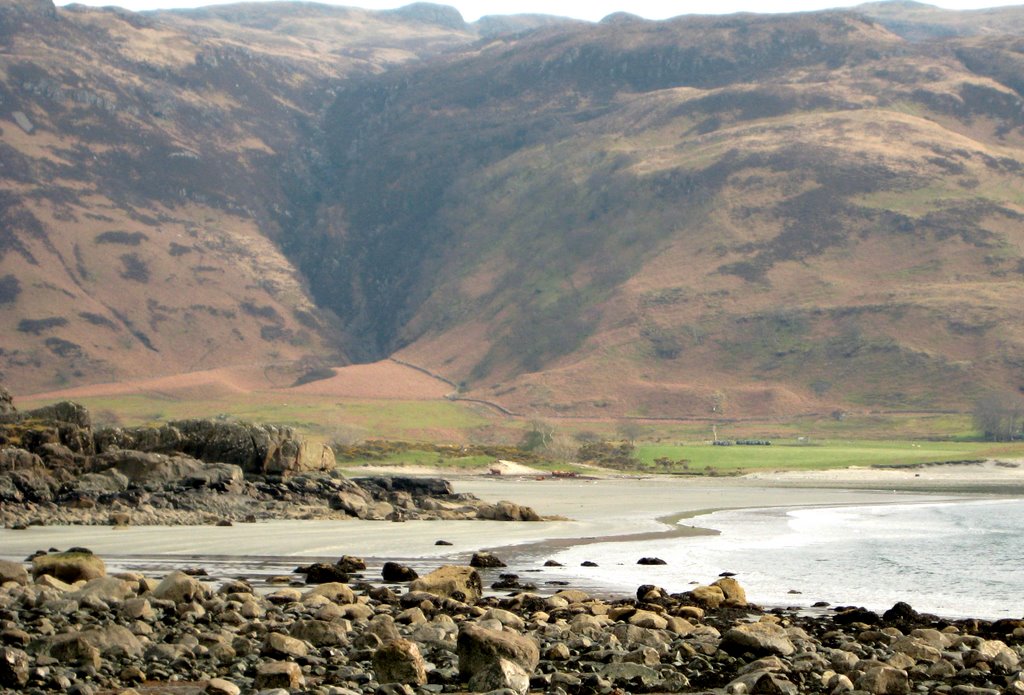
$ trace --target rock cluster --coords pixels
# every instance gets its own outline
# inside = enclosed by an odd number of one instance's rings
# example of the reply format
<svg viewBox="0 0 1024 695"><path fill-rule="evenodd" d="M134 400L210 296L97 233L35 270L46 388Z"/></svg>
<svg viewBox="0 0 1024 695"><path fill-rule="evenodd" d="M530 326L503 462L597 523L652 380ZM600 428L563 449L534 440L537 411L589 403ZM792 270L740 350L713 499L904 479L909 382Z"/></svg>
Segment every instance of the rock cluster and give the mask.
<svg viewBox="0 0 1024 695"><path fill-rule="evenodd" d="M447 482L440 479L388 478L346 479L334 470L333 454L326 447L318 458L305 455L306 445L290 428L208 420L177 421L157 428L93 429L87 409L72 403L61 403L30 411L17 412L7 392L0 389L0 523L15 528L45 524L224 524L265 519L359 518L377 520L454 519L539 520L534 510L510 502L486 503L469 494L455 494Z"/></svg>
<svg viewBox="0 0 1024 695"><path fill-rule="evenodd" d="M670 595L651 585L639 587L636 597L605 601L571 588L546 596L530 593L480 597L480 578L471 567L445 567L422 578L402 592L393 586L328 583L305 589L286 587L261 596L241 579L216 587L176 571L157 582L139 574L99 575L69 583L45 572L46 555L33 559L32 576L18 563L0 563L0 692L9 693L73 692L86 694L176 682L175 692L237 693L276 689L322 695L433 695L446 692L544 692L553 695L581 695L635 692L822 693L993 695L1023 693L1024 620L950 622L919 614L901 603L882 616L860 609L840 609L812 617L763 610L741 602L736 580L714 584L726 597L714 608L695 591ZM89 551L79 548L74 555L84 561Z"/></svg>

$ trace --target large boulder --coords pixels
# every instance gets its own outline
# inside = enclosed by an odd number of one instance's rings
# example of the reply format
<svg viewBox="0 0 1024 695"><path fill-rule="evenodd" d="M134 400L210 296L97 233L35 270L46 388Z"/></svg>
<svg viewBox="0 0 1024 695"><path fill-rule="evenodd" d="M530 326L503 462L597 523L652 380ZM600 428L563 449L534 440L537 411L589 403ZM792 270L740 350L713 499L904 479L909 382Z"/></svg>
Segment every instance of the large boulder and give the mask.
<svg viewBox="0 0 1024 695"><path fill-rule="evenodd" d="M288 661L273 661L263 663L258 666L253 686L258 690L282 689L291 690L302 687L306 681L298 664Z"/></svg>
<svg viewBox="0 0 1024 695"><path fill-rule="evenodd" d="M720 589L725 597L725 601L730 605L737 606L744 606L748 603L745 591L737 580L732 577L722 577L714 582L710 585Z"/></svg>
<svg viewBox="0 0 1024 695"><path fill-rule="evenodd" d="M880 666L870 669L863 673L856 681L856 688L874 695L905 695L910 692L910 682L906 671L888 666Z"/></svg>
<svg viewBox="0 0 1024 695"><path fill-rule="evenodd" d="M504 521L539 521L543 519L532 508L504 500L498 502L493 505L486 505L482 506L479 512L479 517L485 519Z"/></svg>
<svg viewBox="0 0 1024 695"><path fill-rule="evenodd" d="M69 584L82 580L88 581L100 577L106 576L106 568L103 560L89 551L82 549L76 549L64 552L51 553L35 557L32 561L32 575L35 580L44 575L49 575Z"/></svg>
<svg viewBox="0 0 1024 695"><path fill-rule="evenodd" d="M530 685L530 674L515 662L503 658L499 658L475 673L470 679L468 685L469 691L475 693L487 693L495 691L511 690L518 695L526 695Z"/></svg>
<svg viewBox="0 0 1024 695"><path fill-rule="evenodd" d="M475 601L481 598L483 585L480 576L474 568L466 566L445 565L425 576L415 580L410 585L409 592L426 592L439 596L470 602Z"/></svg>
<svg viewBox="0 0 1024 695"><path fill-rule="evenodd" d="M0 584L11 582L18 584L25 585L28 583L28 572L22 563L5 560L0 560Z"/></svg>
<svg viewBox="0 0 1024 695"><path fill-rule="evenodd" d="M796 652L795 647L784 629L776 623L766 621L741 624L728 630L722 635L721 648L732 654L741 654L745 652L751 652L758 655L771 655L788 656Z"/></svg>
<svg viewBox="0 0 1024 695"><path fill-rule="evenodd" d="M19 690L28 682L30 659L27 653L19 649L10 647L2 647L0 651L0 687Z"/></svg>
<svg viewBox="0 0 1024 695"><path fill-rule="evenodd" d="M176 603L185 603L204 598L212 594L211 589L200 581L179 570L175 570L167 575L154 589L152 593L156 599L172 601Z"/></svg>
<svg viewBox="0 0 1024 695"><path fill-rule="evenodd" d="M141 641L129 630L123 626L115 624L111 624L102 627L84 631L80 633L81 638L97 649L102 658L137 658L143 655L144 647Z"/></svg>
<svg viewBox="0 0 1024 695"><path fill-rule="evenodd" d="M400 683L422 685L427 682L427 677L425 663L416 643L405 639L399 638L384 642L373 654L372 661L374 672L379 683L383 684L392 683Z"/></svg>
<svg viewBox="0 0 1024 695"><path fill-rule="evenodd" d="M80 601L89 598L101 600L107 603L118 603L133 595L132 587L128 582L114 576L104 576L89 580L83 586L72 593L70 597Z"/></svg>
<svg viewBox="0 0 1024 695"><path fill-rule="evenodd" d="M465 680L472 679L479 671L492 667L500 658L516 663L528 674L532 674L539 662L539 648L533 640L517 633L505 630L491 630L468 622L461 627L457 640L458 665L460 676Z"/></svg>

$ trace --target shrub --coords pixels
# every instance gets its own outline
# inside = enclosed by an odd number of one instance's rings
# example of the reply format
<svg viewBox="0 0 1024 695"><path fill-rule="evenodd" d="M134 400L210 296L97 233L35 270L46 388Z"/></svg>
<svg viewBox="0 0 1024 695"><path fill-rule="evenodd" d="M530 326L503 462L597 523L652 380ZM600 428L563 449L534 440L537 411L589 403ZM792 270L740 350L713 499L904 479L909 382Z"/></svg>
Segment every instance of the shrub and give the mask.
<svg viewBox="0 0 1024 695"><path fill-rule="evenodd" d="M144 240L148 240L148 236L142 232L107 231L100 234L95 237L95 243L100 244L118 244L132 246L138 246Z"/></svg>
<svg viewBox="0 0 1024 695"><path fill-rule="evenodd" d="M42 319L22 319L17 326L17 331L25 333L30 333L34 335L40 335L41 332L66 325L69 322L64 317L50 317Z"/></svg>
<svg viewBox="0 0 1024 695"><path fill-rule="evenodd" d="M150 272L146 263L135 253L130 253L119 256L123 265L121 273L121 277L130 280L142 283L148 283L150 279Z"/></svg>
<svg viewBox="0 0 1024 695"><path fill-rule="evenodd" d="M0 277L0 304L9 304L15 302L21 291L20 284L17 278L11 274Z"/></svg>

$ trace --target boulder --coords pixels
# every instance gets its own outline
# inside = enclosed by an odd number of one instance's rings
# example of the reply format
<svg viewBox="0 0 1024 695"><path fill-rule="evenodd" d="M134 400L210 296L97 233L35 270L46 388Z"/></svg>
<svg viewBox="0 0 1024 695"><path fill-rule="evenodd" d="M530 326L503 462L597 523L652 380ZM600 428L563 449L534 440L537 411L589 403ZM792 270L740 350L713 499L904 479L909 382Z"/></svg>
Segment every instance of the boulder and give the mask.
<svg viewBox="0 0 1024 695"><path fill-rule="evenodd" d="M727 692L735 693L744 692L753 695L796 695L799 691L796 685L780 674L767 670L760 670L756 669L744 673L728 684L726 688Z"/></svg>
<svg viewBox="0 0 1024 695"><path fill-rule="evenodd" d="M867 670L856 680L856 688L875 695L907 695L911 689L910 682L906 671L888 666L879 666Z"/></svg>
<svg viewBox="0 0 1024 695"><path fill-rule="evenodd" d="M710 609L717 609L725 600L725 595L722 589L717 586L702 586L694 587L688 594L701 606Z"/></svg>
<svg viewBox="0 0 1024 695"><path fill-rule="evenodd" d="M427 681L425 662L415 642L400 638L387 641L374 651L372 659L373 669L379 683L402 683L418 685L424 685Z"/></svg>
<svg viewBox="0 0 1024 695"><path fill-rule="evenodd" d="M469 680L468 687L470 692L477 693L487 693L495 691L506 691L510 690L518 695L526 695L530 686L530 675L518 663L502 658L498 658L475 673Z"/></svg>
<svg viewBox="0 0 1024 695"><path fill-rule="evenodd" d="M667 565L666 561L660 558L654 557L641 557L637 562L638 565L652 566Z"/></svg>
<svg viewBox="0 0 1024 695"><path fill-rule="evenodd" d="M173 601L175 603L186 603L207 597L212 593L210 588L198 580L179 570L175 570L166 576L153 590L153 595L156 599Z"/></svg>
<svg viewBox="0 0 1024 695"><path fill-rule="evenodd" d="M353 573L366 570L366 563L364 559L359 557L347 555L344 555L334 564L347 573Z"/></svg>
<svg viewBox="0 0 1024 695"><path fill-rule="evenodd" d="M0 584L11 582L18 584L24 585L28 584L29 578L28 572L23 564L17 562L5 560L0 560Z"/></svg>
<svg viewBox="0 0 1024 695"><path fill-rule="evenodd" d="M80 633L82 639L97 649L102 658L119 658L123 657L134 658L141 657L144 651L144 647L141 641L129 630L123 626L115 624L111 624L100 628L91 629Z"/></svg>
<svg viewBox="0 0 1024 695"><path fill-rule="evenodd" d="M774 655L787 656L795 653L795 647L784 629L774 622L761 622L741 624L728 630L722 635L721 648L731 654L741 654L745 652L751 652L758 655Z"/></svg>
<svg viewBox="0 0 1024 695"><path fill-rule="evenodd" d="M640 627L653 629L662 630L667 628L668 622L666 618L651 611L641 610L637 610L628 620L629 624Z"/></svg>
<svg viewBox="0 0 1024 695"><path fill-rule="evenodd" d="M235 684L227 680L220 678L212 678L207 683L204 692L210 695L240 695L241 689Z"/></svg>
<svg viewBox="0 0 1024 695"><path fill-rule="evenodd" d="M502 521L540 521L541 517L530 507L522 506L509 501L503 500L491 506L486 506L481 508L479 514L480 518Z"/></svg>
<svg viewBox="0 0 1024 695"><path fill-rule="evenodd" d="M747 605L747 599L745 591L737 580L732 577L724 577L713 582L711 586L719 588L722 592L727 603L734 606L743 606Z"/></svg>
<svg viewBox="0 0 1024 695"><path fill-rule="evenodd" d="M508 566L500 558L489 552L477 552L472 555L470 562L470 566L476 568L499 568Z"/></svg>
<svg viewBox="0 0 1024 695"><path fill-rule="evenodd" d="M51 657L66 665L88 666L99 668L101 664L100 651L86 640L79 632L61 634L48 640L46 651Z"/></svg>
<svg viewBox="0 0 1024 695"><path fill-rule="evenodd" d="M333 582L319 585L303 593L300 598L304 602L314 597L322 596L335 603L342 604L350 604L354 603L356 599L355 592L347 585L343 583Z"/></svg>
<svg viewBox="0 0 1024 695"><path fill-rule="evenodd" d="M300 667L295 662L279 661L261 663L257 669L253 685L255 689L260 690L281 688L287 690L299 689L306 683Z"/></svg>
<svg viewBox="0 0 1024 695"><path fill-rule="evenodd" d="M315 619L296 620L289 632L290 636L309 643L318 648L342 646L347 644L347 624L340 621L330 621Z"/></svg>
<svg viewBox="0 0 1024 695"><path fill-rule="evenodd" d="M0 687L19 690L27 683L29 676L30 659L27 653L19 649L10 647L2 647L0 651ZM7 393L0 389L0 395Z"/></svg>
<svg viewBox="0 0 1024 695"><path fill-rule="evenodd" d="M119 578L111 576L105 576L89 580L85 585L71 593L70 597L80 601L89 598L99 599L107 603L115 603L123 601L133 594L131 584Z"/></svg>
<svg viewBox="0 0 1024 695"><path fill-rule="evenodd" d="M385 582L408 582L417 579L419 575L415 570L407 566L391 561L387 561L383 566L381 574L382 578Z"/></svg>
<svg viewBox="0 0 1024 695"><path fill-rule="evenodd" d="M64 552L51 553L33 558L32 563L32 575L34 579L44 575L49 575L69 584L82 580L89 580L106 575L106 568L103 560L89 551L82 549L77 549Z"/></svg>
<svg viewBox="0 0 1024 695"><path fill-rule="evenodd" d="M347 583L349 577L347 572L338 565L325 563L314 563L310 565L297 568L296 572L305 575L305 584L311 584L338 583Z"/></svg>
<svg viewBox="0 0 1024 695"><path fill-rule="evenodd" d="M481 578L474 568L465 566L446 565L441 567L425 576L415 580L410 585L409 592L426 592L439 596L467 602L473 602L481 598L483 588Z"/></svg>
<svg viewBox="0 0 1024 695"><path fill-rule="evenodd" d="M301 640L294 637L277 632L272 632L267 635L263 648L264 653L274 657L285 658L299 658L307 656L309 650L306 644Z"/></svg>
<svg viewBox="0 0 1024 695"><path fill-rule="evenodd" d="M516 663L528 674L532 674L539 662L539 650L537 644L531 639L515 632L491 630L469 623L461 627L457 640L458 665L460 676L465 680L471 679L477 672L494 664L499 659L505 659Z"/></svg>
<svg viewBox="0 0 1024 695"><path fill-rule="evenodd" d="M365 493L358 492L350 490L343 490L334 494L328 501L328 503L331 509L342 512L349 516L360 518L366 517L369 512L370 506L370 502Z"/></svg>

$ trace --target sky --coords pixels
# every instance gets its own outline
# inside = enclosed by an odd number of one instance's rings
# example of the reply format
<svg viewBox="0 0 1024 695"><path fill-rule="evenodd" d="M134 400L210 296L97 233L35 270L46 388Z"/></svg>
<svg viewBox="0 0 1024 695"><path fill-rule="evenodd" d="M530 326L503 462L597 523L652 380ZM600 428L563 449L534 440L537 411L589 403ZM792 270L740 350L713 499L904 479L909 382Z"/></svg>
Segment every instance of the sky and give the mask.
<svg viewBox="0 0 1024 695"><path fill-rule="evenodd" d="M738 12L774 13L807 11L860 4L861 0L689 0L672 2L668 0L434 0L439 3L456 7L467 21L474 21L484 15L498 14L541 13L596 21L614 12L625 11L650 19L661 19L686 14L724 14ZM229 2L234 0L86 0L80 4L93 5L117 5L133 11L201 6ZM930 4L949 9L978 9L1003 5L1020 5L1024 0L1005 2L997 0L925 0ZM317 0L333 4L374 9L389 9L409 4L414 0L357 0L338 2ZM57 4L68 4L59 0Z"/></svg>

